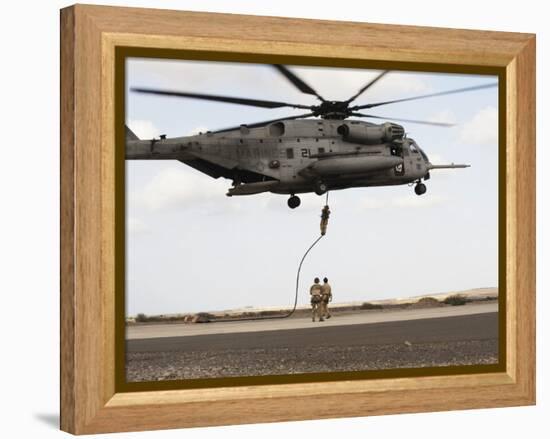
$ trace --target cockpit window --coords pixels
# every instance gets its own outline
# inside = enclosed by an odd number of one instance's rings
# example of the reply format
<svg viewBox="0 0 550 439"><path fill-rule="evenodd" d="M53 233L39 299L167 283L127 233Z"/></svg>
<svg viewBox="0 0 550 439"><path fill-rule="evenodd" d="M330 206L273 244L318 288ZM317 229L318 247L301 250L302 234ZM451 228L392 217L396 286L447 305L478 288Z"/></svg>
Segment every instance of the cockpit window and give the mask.
<svg viewBox="0 0 550 439"><path fill-rule="evenodd" d="M413 143L412 142L409 146L409 149L414 153L418 153L418 150L415 144Z"/></svg>

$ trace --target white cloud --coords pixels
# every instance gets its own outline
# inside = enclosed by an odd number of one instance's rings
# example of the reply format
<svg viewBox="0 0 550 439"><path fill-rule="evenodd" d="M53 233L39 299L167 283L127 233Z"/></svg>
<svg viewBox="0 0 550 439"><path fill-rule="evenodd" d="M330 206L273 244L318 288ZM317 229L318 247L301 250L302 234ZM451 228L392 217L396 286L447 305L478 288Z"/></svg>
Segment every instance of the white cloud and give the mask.
<svg viewBox="0 0 550 439"><path fill-rule="evenodd" d="M362 210L369 209L390 209L401 208L434 207L443 204L446 200L446 198L440 196L428 194L417 196L412 190L409 195L393 198L380 199L372 197L363 197L358 204L358 209Z"/></svg>
<svg viewBox="0 0 550 439"><path fill-rule="evenodd" d="M142 78L138 85L155 86L177 90L219 94L281 100L305 104L319 104L314 96L302 93L293 86L284 76L268 65L251 65L244 63L223 63L196 61L145 60L133 59L130 63L131 71L141 78L147 77L147 85ZM305 81L326 99L343 100L353 95L381 72L376 70L337 68L328 69L324 67L294 66L289 65L289 69ZM432 91L429 81L430 75L423 76L406 72L390 72L356 100L357 104L424 93Z"/></svg>
<svg viewBox="0 0 550 439"><path fill-rule="evenodd" d="M244 63L231 63L208 61L193 61L189 60L183 61L174 60L134 59L129 60L129 69L134 73L147 78L149 83L155 85L162 85L187 91L194 90L208 92L212 87L221 83L226 85L229 81L234 83L243 82L249 84L256 84L260 81L264 82L264 72L270 73L271 68L267 66L259 70L250 68L250 64ZM232 94L227 89L225 94Z"/></svg>
<svg viewBox="0 0 550 439"><path fill-rule="evenodd" d="M449 109L443 109L430 116L428 120L431 121L436 122L453 124L457 122L457 119L453 111Z"/></svg>
<svg viewBox="0 0 550 439"><path fill-rule="evenodd" d="M358 205L359 209L363 210L364 209L377 209L386 208L390 206L390 205L386 200L378 199L371 197L364 197L359 201Z"/></svg>
<svg viewBox="0 0 550 439"><path fill-rule="evenodd" d="M382 72L360 69L331 69L312 67L290 67L290 69L301 77L327 99L343 100L353 95ZM402 72L390 72L357 98L356 103L360 104L377 100L401 97L405 94L418 93L423 93L431 90L427 80L418 76ZM328 90L339 93L334 95L328 95Z"/></svg>
<svg viewBox="0 0 550 439"><path fill-rule="evenodd" d="M447 200L446 198L438 195L425 194L421 196L417 196L417 195L413 193L409 196L406 196L392 199L391 203L393 207L423 207L421 208L429 207L433 207L438 206L445 203Z"/></svg>
<svg viewBox="0 0 550 439"><path fill-rule="evenodd" d="M151 121L147 120L132 120L132 119L128 121L128 127L141 139L151 139L159 136L159 131Z"/></svg>
<svg viewBox="0 0 550 439"><path fill-rule="evenodd" d="M202 133L204 133L209 130L208 129L206 126L199 126L189 131L186 135L190 136L195 135Z"/></svg>
<svg viewBox="0 0 550 439"><path fill-rule="evenodd" d="M157 211L165 209L201 209L203 213L211 214L225 212L246 212L259 206L263 209L278 211L286 207L288 195L281 195L269 193L264 193L251 196L235 196L229 198L225 195L231 184L229 180L221 178L215 179L192 169L183 164L179 165L175 164L165 168L155 174L144 186L130 194L129 201L133 208L141 208L151 211ZM301 204L296 211L302 213L320 210L325 201L325 197L310 193L300 194ZM132 226L139 227L137 223Z"/></svg>
<svg viewBox="0 0 550 439"><path fill-rule="evenodd" d="M435 165L452 163L450 161L445 158L441 154L435 153L430 153L429 156L430 162Z"/></svg>
<svg viewBox="0 0 550 439"><path fill-rule="evenodd" d="M170 166L157 173L141 190L134 192L131 196L131 201L137 205L145 208L149 210L155 210L178 207L185 208L192 207L224 198L228 186L227 181L213 179L207 175L201 174L181 164L181 166Z"/></svg>
<svg viewBox="0 0 550 439"><path fill-rule="evenodd" d="M149 228L144 222L137 218L133 217L127 217L126 220L126 229L129 233L134 234L138 234L145 233L149 231Z"/></svg>
<svg viewBox="0 0 550 439"><path fill-rule="evenodd" d="M459 137L461 142L468 143L472 143L482 145L495 145L498 141L498 112L496 108L492 106L487 106L476 113L470 121L466 122L463 126Z"/></svg>

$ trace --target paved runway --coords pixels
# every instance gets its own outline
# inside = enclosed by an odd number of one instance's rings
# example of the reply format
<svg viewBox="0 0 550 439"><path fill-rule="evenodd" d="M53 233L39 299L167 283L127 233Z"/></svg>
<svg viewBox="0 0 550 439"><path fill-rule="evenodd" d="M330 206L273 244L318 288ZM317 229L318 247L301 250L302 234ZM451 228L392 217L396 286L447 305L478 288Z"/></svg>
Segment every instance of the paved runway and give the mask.
<svg viewBox="0 0 550 439"><path fill-rule="evenodd" d="M208 351L235 349L276 348L280 347L293 348L304 346L345 346L394 344L413 343L451 342L466 340L485 340L498 338L498 312L486 312L473 314L405 320L397 320L385 322L344 325L322 326L318 324L307 328L229 333L213 333L200 335L150 338L127 340L127 353L143 352Z"/></svg>
<svg viewBox="0 0 550 439"><path fill-rule="evenodd" d="M377 310L343 314L337 314L332 318L321 323L319 322L313 323L310 318L299 318L271 319L260 321L225 322L200 324L151 324L131 326L127 327L126 336L127 340L144 339L152 339L218 334L229 334L302 329L357 325L362 325L374 323L403 321L479 314L484 313L494 313L498 312L498 305L495 301L490 303L475 303L462 306L455 306L431 308L383 311Z"/></svg>

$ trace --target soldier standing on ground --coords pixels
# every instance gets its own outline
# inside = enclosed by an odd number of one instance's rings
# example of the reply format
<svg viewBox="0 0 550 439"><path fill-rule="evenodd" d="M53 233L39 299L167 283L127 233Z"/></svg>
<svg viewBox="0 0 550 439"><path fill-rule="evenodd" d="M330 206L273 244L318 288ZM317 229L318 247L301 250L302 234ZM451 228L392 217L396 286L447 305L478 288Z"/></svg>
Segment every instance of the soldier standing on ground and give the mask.
<svg viewBox="0 0 550 439"><path fill-rule="evenodd" d="M327 319L332 318L328 308L328 303L332 301L332 293L330 284L328 282L328 278L325 277L323 280L324 283L321 287L321 320L326 317Z"/></svg>
<svg viewBox="0 0 550 439"><path fill-rule="evenodd" d="M314 283L310 288L311 303L312 309L312 320L314 323L317 315L320 321L324 321L321 311L321 286L319 283L319 278L315 278Z"/></svg>

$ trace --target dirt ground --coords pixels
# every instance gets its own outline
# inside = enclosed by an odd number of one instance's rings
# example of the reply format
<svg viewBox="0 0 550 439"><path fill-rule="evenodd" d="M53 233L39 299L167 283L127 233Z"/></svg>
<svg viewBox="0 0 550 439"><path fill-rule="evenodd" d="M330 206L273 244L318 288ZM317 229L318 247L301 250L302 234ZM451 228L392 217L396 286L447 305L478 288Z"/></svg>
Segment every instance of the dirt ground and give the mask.
<svg viewBox="0 0 550 439"><path fill-rule="evenodd" d="M211 351L169 352L131 352L127 354L127 378L129 382L187 379L253 376L344 371L357 371L461 365L497 364L498 360L498 344L496 339L482 340L452 341L413 344L409 343L375 345L288 347L245 349L231 349Z"/></svg>

